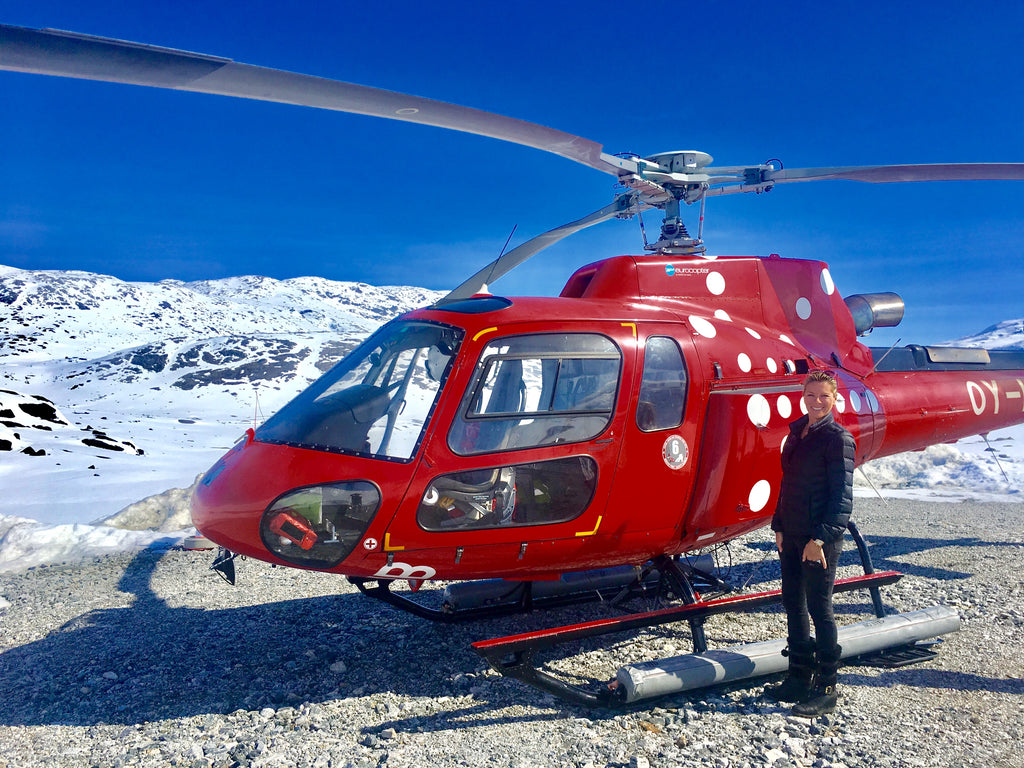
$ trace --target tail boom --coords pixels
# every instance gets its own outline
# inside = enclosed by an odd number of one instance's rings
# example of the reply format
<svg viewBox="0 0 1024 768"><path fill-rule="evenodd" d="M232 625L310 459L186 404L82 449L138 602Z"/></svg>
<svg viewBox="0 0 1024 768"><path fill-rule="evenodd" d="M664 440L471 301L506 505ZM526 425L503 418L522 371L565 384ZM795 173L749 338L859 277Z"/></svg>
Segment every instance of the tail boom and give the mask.
<svg viewBox="0 0 1024 768"><path fill-rule="evenodd" d="M868 459L914 450L922 450L932 445L953 442L959 439L1017 425L1024 424L1024 367L1016 369L996 369L985 366L974 370L944 370L875 372L865 380L880 403L881 426L876 415L876 434L880 425L883 431L882 440L876 440Z"/></svg>

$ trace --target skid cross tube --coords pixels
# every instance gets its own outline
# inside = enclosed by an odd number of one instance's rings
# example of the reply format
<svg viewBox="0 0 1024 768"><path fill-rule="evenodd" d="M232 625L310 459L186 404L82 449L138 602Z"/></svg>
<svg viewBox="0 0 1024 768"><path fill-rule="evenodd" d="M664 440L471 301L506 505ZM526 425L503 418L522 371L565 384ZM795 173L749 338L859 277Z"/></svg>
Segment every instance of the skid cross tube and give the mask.
<svg viewBox="0 0 1024 768"><path fill-rule="evenodd" d="M662 556L651 562L646 569L637 572L630 582L610 583L581 587L563 592L552 592L535 589L535 582L505 582L502 593L495 593L487 604L469 608L447 605L437 609L393 590L394 580L348 577L349 582L356 586L363 594L425 619L447 623L484 619L599 600L616 604L635 595L662 589L666 583L675 594L686 603L700 602L699 589L714 597L732 590L726 582L684 560ZM694 636L702 632L701 619L695 619ZM482 584L495 580L485 580Z"/></svg>
<svg viewBox="0 0 1024 768"><path fill-rule="evenodd" d="M747 610L781 599L781 589L753 594L731 596L709 601L702 601L669 608L475 642L472 646L497 672L568 700L589 706L619 704L619 700L614 691L607 689L594 692L559 679L533 665L533 657L538 651L567 642L618 632L657 626L683 620L692 621L723 613ZM864 588L875 588L896 582L904 575L893 570L836 580L834 592L839 593Z"/></svg>
<svg viewBox="0 0 1024 768"><path fill-rule="evenodd" d="M867 545L853 520L849 520L847 524L847 528L857 547L861 560L864 573L869 575L875 572ZM871 586L869 589L876 617L882 619L885 615L884 605L881 598L881 594L878 586Z"/></svg>
<svg viewBox="0 0 1024 768"><path fill-rule="evenodd" d="M516 585L509 590L510 595L515 594L515 598L498 605L450 612L432 608L391 590L392 581L371 579L359 577L348 577L349 582L353 584L365 595L374 598L419 617L433 621L449 623L495 617L529 611L534 605L531 582L524 582Z"/></svg>

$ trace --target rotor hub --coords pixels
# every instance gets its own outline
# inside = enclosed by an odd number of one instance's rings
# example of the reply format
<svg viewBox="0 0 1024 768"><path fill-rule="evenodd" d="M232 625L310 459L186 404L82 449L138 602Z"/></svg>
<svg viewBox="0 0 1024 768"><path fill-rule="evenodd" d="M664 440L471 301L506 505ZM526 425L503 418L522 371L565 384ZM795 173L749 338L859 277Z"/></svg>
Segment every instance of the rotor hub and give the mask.
<svg viewBox="0 0 1024 768"><path fill-rule="evenodd" d="M663 169L671 173L691 173L698 172L703 168L711 163L713 159L711 155L705 152L693 150L684 150L658 153L647 157L646 160L654 162Z"/></svg>

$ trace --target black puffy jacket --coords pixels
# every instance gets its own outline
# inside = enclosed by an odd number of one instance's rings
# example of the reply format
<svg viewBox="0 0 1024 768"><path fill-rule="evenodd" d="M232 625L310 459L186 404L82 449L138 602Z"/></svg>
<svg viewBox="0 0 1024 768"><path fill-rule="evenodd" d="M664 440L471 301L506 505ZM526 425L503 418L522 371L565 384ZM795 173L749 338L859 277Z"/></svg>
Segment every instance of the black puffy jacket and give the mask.
<svg viewBox="0 0 1024 768"><path fill-rule="evenodd" d="M853 508L853 475L856 447L852 435L829 414L810 427L806 437L800 437L809 420L806 415L792 423L782 454L783 475L779 499L771 524L772 530L795 536L831 541L843 536Z"/></svg>

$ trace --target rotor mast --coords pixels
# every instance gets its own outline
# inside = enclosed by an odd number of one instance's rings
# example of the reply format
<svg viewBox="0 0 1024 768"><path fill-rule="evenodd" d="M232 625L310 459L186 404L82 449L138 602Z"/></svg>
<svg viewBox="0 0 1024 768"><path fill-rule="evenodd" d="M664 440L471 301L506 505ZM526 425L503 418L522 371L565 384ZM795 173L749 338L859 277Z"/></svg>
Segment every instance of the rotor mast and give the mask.
<svg viewBox="0 0 1024 768"><path fill-rule="evenodd" d="M644 246L646 250L664 254L701 255L705 252L702 236L706 196L735 192L760 192L770 190L774 184L771 174L777 170L770 164L718 168L710 167L713 157L704 151L685 150L659 153L646 158L632 157L622 164L619 173L619 182L635 193L638 201L645 207L656 207L665 211L659 241ZM699 226L696 238L691 236L680 215L680 203L691 204L700 202Z"/></svg>

